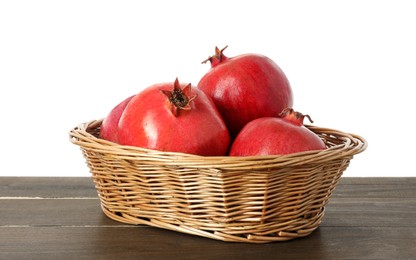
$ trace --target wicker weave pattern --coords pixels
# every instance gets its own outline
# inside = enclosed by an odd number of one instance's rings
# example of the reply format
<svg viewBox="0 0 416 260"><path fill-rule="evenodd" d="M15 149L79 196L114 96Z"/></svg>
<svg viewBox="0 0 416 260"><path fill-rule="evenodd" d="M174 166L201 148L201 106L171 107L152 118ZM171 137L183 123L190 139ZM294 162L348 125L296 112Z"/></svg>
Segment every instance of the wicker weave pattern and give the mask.
<svg viewBox="0 0 416 260"><path fill-rule="evenodd" d="M226 241L261 243L287 240L308 235L318 227L324 215L324 207L342 174L355 154L364 151L367 145L362 137L330 129L308 126L313 131L320 135L329 148L319 152L314 151L282 156L242 157L207 157L177 153L170 153L120 145L99 139L99 130L102 120L82 124L70 131L70 140L75 144L80 146L92 174L104 213L109 217L120 222L132 224L143 224L211 238Z"/></svg>

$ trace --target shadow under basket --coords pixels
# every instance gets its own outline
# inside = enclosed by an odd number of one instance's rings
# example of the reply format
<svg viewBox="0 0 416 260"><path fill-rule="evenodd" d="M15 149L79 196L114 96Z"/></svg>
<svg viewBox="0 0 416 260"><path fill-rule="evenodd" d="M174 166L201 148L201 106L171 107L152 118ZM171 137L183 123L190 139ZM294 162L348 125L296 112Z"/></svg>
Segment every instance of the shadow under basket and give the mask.
<svg viewBox="0 0 416 260"><path fill-rule="evenodd" d="M353 156L365 150L367 146L366 140L359 136L321 127L307 126L324 140L328 148L322 151L303 152L287 155L242 157L218 156L210 157L179 153L164 152L117 144L101 139L99 135L102 119L81 124L69 132L71 142L80 146L94 180L103 211L110 219L129 224L142 224L229 242L266 243L276 241L283 241L306 236L318 228L324 215L324 208L340 178Z"/></svg>

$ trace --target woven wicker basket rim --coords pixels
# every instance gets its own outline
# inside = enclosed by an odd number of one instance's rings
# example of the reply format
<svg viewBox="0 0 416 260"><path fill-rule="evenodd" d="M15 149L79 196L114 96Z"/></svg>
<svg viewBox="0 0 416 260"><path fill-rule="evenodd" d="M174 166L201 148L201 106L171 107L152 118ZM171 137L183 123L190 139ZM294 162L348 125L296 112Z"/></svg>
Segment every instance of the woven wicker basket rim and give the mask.
<svg viewBox="0 0 416 260"><path fill-rule="evenodd" d="M219 167L228 169L245 167L258 169L271 167L275 165L283 166L288 165L294 166L312 162L317 163L354 155L363 152L367 147L368 143L364 138L358 135L344 132L337 130L315 126L306 125L310 130L316 133L329 142L333 139L339 142L331 145L326 149L319 151L312 151L302 152L285 155L249 156L245 157L241 156L202 156L184 153L159 151L133 146L120 145L100 138L93 134L94 130L99 128L103 119L83 123L72 129L69 133L71 142L84 148L90 148L104 153L117 155L118 157L123 156L130 160L139 159L143 160L142 156L146 156L154 160L159 160L164 164L185 165L188 167L195 167L199 168L204 167L214 168ZM140 158L136 157L140 154Z"/></svg>

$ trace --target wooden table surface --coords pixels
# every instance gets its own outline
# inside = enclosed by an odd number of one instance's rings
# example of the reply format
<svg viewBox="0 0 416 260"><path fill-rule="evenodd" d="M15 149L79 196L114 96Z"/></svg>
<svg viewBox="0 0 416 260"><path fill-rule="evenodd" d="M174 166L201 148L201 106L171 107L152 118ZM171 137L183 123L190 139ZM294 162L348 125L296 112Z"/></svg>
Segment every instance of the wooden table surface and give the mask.
<svg viewBox="0 0 416 260"><path fill-rule="evenodd" d="M88 178L10 177L0 177L0 259L265 259L416 259L416 178L342 178L327 206L323 222L319 228L307 237L284 242L276 242L264 244L231 243L145 226L136 226L119 223L109 219L102 213L92 180Z"/></svg>

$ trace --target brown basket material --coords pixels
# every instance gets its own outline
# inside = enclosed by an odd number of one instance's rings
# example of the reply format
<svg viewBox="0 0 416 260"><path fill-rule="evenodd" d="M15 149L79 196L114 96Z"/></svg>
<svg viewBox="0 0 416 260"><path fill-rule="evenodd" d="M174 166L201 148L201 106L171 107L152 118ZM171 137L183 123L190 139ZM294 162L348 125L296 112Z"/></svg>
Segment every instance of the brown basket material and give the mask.
<svg viewBox="0 0 416 260"><path fill-rule="evenodd" d="M92 174L103 211L110 218L120 222L132 224L142 224L225 241L261 243L288 240L309 235L319 226L324 215L324 208L332 192L353 156L365 150L368 143L361 137L334 130L312 126L306 126L321 137L329 148L325 150L306 152L280 156L234 157L227 156L217 157L209 157L178 153L164 152L116 144L99 138L99 132L102 119L82 124L70 131L70 140L75 144L80 146Z"/></svg>

